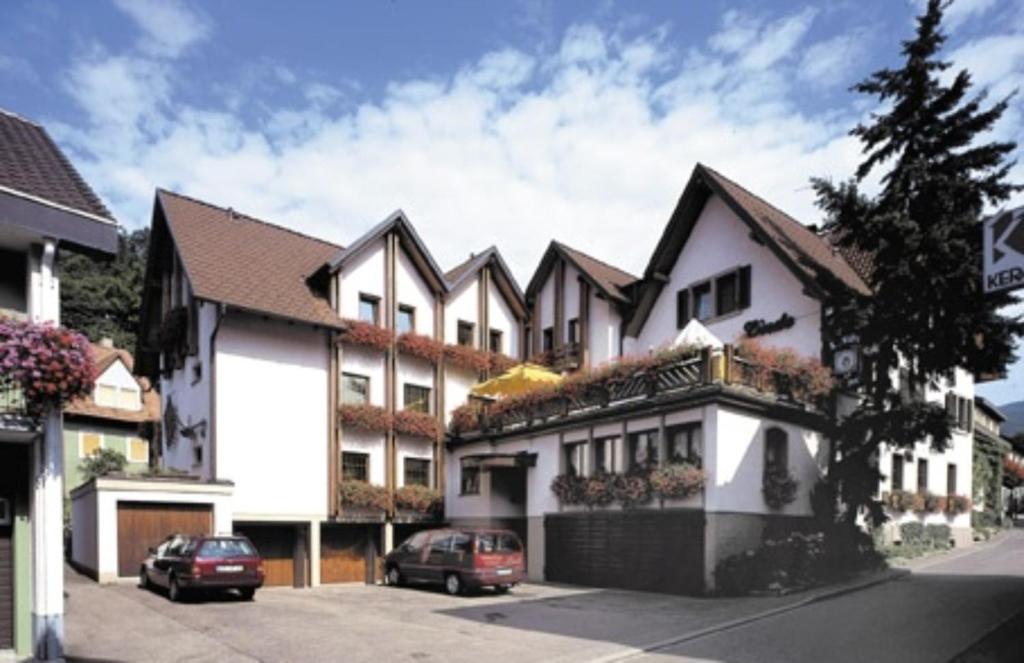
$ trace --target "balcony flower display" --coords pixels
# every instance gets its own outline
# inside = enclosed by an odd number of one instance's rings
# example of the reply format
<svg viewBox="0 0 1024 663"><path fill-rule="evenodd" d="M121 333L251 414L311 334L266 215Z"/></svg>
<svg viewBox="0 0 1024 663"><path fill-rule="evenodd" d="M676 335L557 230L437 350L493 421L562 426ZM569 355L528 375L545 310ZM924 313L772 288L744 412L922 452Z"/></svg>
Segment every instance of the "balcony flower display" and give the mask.
<svg viewBox="0 0 1024 663"><path fill-rule="evenodd" d="M629 473L616 475L614 483L615 500L626 508L650 503L652 496L652 489L648 472L631 472Z"/></svg>
<svg viewBox="0 0 1024 663"><path fill-rule="evenodd" d="M671 499L686 498L700 493L704 486L707 476L703 470L688 463L676 463L657 468L651 472L650 481L653 493L661 499Z"/></svg>
<svg viewBox="0 0 1024 663"><path fill-rule="evenodd" d="M50 408L59 409L70 400L87 396L92 392L96 375L95 365L88 340L81 334L58 326L0 318L0 373L12 384L22 391L27 411L30 415L38 417Z"/></svg>
<svg viewBox="0 0 1024 663"><path fill-rule="evenodd" d="M395 431L402 434L431 439L435 439L441 435L442 427L435 417L426 413L409 410L401 410L394 413L393 422Z"/></svg>
<svg viewBox="0 0 1024 663"><path fill-rule="evenodd" d="M918 492L913 495L912 506L912 510L917 514L922 515L939 512L940 497L928 491L924 492Z"/></svg>
<svg viewBox="0 0 1024 663"><path fill-rule="evenodd" d="M787 468L772 468L765 472L763 480L762 491L766 504L773 509L780 509L784 506L794 501L799 484L791 474Z"/></svg>
<svg viewBox="0 0 1024 663"><path fill-rule="evenodd" d="M736 347L737 355L753 364L761 382L779 392L787 391L797 400L813 402L827 395L835 384L830 370L815 359L800 356L793 350L768 347L750 339L743 339Z"/></svg>
<svg viewBox="0 0 1024 663"><path fill-rule="evenodd" d="M519 364L520 362L513 358L498 352L493 352L489 354L489 368L492 373L498 374L503 373L508 370Z"/></svg>
<svg viewBox="0 0 1024 663"><path fill-rule="evenodd" d="M590 507L598 507L610 505L616 499L616 475L604 472L599 472L590 476L582 478L581 486L582 490L582 503Z"/></svg>
<svg viewBox="0 0 1024 663"><path fill-rule="evenodd" d="M443 503L443 496L440 491L425 486L415 485L407 485L395 490L395 506L400 509L406 509L425 514L436 514L441 512Z"/></svg>
<svg viewBox="0 0 1024 663"><path fill-rule="evenodd" d="M350 426L371 432L384 433L390 429L392 421L387 411L383 408L367 404L360 405L344 404L338 408L339 420L343 425Z"/></svg>
<svg viewBox="0 0 1024 663"><path fill-rule="evenodd" d="M407 332L397 337L396 342L399 352L436 364L440 362L443 358L445 349L444 344L428 336L411 332Z"/></svg>
<svg viewBox="0 0 1024 663"><path fill-rule="evenodd" d="M961 495L950 495L945 498L944 510L946 514L953 517L967 513L971 510L971 501L968 497Z"/></svg>
<svg viewBox="0 0 1024 663"><path fill-rule="evenodd" d="M444 353L446 361L451 365L462 368L479 372L487 371L491 365L491 360L489 353L483 352L472 347L454 344L446 344L444 347Z"/></svg>
<svg viewBox="0 0 1024 663"><path fill-rule="evenodd" d="M904 490L895 490L890 493L883 493L881 497L882 504L897 513L904 513L910 511L914 508L915 498L915 494Z"/></svg>
<svg viewBox="0 0 1024 663"><path fill-rule="evenodd" d="M387 350L390 346L392 338L391 331L364 321L351 319L344 319L343 323L345 328L341 336L343 342L358 345L382 352Z"/></svg>
<svg viewBox="0 0 1024 663"><path fill-rule="evenodd" d="M552 480L551 489L562 505L576 505L583 504L584 487L583 478L573 474L559 474Z"/></svg>
<svg viewBox="0 0 1024 663"><path fill-rule="evenodd" d="M339 483L339 499L342 506L354 507L386 511L390 509L392 505L391 495L387 489L383 486L374 485L364 481L346 480Z"/></svg>
<svg viewBox="0 0 1024 663"><path fill-rule="evenodd" d="M469 432L479 430L480 426L480 409L478 405L471 403L467 403L457 407L452 411L450 425L450 430L454 435L458 435Z"/></svg>

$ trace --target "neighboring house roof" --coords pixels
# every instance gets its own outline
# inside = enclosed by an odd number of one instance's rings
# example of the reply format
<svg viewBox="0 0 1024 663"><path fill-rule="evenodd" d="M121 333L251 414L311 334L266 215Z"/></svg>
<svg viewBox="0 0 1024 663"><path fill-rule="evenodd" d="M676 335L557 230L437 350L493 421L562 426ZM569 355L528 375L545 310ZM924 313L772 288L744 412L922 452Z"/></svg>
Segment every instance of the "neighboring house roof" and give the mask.
<svg viewBox="0 0 1024 663"><path fill-rule="evenodd" d="M314 292L307 279L341 250L340 246L221 207L161 189L157 193L156 213L160 213L166 221L195 297L281 318L337 328L341 323L324 293Z"/></svg>
<svg viewBox="0 0 1024 663"><path fill-rule="evenodd" d="M497 247L492 246L479 253L471 254L470 258L445 273L448 291L453 291L468 279L479 272L487 264L492 264L492 272L496 277L499 287L508 302L519 316L525 318L528 312L526 307L524 294L501 255Z"/></svg>
<svg viewBox="0 0 1024 663"><path fill-rule="evenodd" d="M427 280L435 293L446 292L447 286L445 276L438 266L406 215L402 210L397 210L344 249L340 249L327 263L332 273L340 269L349 260L360 253L362 249L391 231L396 231L401 239L403 246L408 252L421 275Z"/></svg>
<svg viewBox="0 0 1024 663"><path fill-rule="evenodd" d="M41 125L0 108L0 217L7 223L20 226L88 251L111 255L117 248L116 223L111 213L84 180Z"/></svg>
<svg viewBox="0 0 1024 663"><path fill-rule="evenodd" d="M871 294L865 277L870 270L870 257L847 251L841 251L827 239L740 185L703 164L697 164L658 243L645 271L645 279L650 285L641 297L627 335L636 335L646 320L667 277L698 220L706 202L711 195L718 195L726 204L749 228L753 236L768 247L780 260L812 292L824 295L819 276L827 274L844 286L861 294ZM847 259L848 252L857 269Z"/></svg>
<svg viewBox="0 0 1024 663"><path fill-rule="evenodd" d="M1007 417L989 400L981 396L975 396L974 399L975 405L986 412L986 414L1000 422L1006 421Z"/></svg>
<svg viewBox="0 0 1024 663"><path fill-rule="evenodd" d="M627 291L627 287L637 282L639 278L623 270L553 239L533 275L527 289L527 296L532 297L539 293L553 266L555 257L560 256L573 266L608 298L623 303L630 303L631 299Z"/></svg>
<svg viewBox="0 0 1024 663"><path fill-rule="evenodd" d="M66 415L88 417L130 423L157 422L160 418L160 396L151 386L147 378L135 378L142 395L142 410L130 410L99 405L95 402L94 394L71 401L64 409ZM92 343L93 356L97 367L97 377L102 376L116 361L121 361L131 374L134 362L131 353L125 350Z"/></svg>

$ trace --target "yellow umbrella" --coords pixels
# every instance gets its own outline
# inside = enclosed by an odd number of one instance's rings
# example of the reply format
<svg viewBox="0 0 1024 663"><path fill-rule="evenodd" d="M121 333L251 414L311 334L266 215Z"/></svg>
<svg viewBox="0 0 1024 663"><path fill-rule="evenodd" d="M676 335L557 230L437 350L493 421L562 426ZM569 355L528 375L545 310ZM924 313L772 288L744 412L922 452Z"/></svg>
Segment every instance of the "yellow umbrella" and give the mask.
<svg viewBox="0 0 1024 663"><path fill-rule="evenodd" d="M501 397L523 393L544 385L555 385L562 381L562 376L543 367L534 364L524 363L515 366L500 375L490 379L473 387L470 392L473 396Z"/></svg>

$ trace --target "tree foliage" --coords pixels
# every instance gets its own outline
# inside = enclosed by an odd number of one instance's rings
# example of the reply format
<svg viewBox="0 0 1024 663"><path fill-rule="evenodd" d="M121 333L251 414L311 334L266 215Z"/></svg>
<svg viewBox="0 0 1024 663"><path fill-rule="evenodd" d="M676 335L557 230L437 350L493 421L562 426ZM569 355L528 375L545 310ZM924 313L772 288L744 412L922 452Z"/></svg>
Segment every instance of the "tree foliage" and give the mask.
<svg viewBox="0 0 1024 663"><path fill-rule="evenodd" d="M94 343L104 337L112 338L116 347L134 350L137 330L150 229L144 228L130 233L122 231L119 236L117 256L113 260L101 261L80 254L66 253L60 256L61 298L62 322L69 327L84 332Z"/></svg>
<svg viewBox="0 0 1024 663"><path fill-rule="evenodd" d="M1020 319L1003 317L998 311L1016 300L1007 294L985 296L982 291L980 220L987 205L998 206L1020 187L1006 181L1014 142L986 141L984 136L1006 110L1009 98L986 107L986 92L971 93L971 75L964 69L951 78L944 74L950 65L938 56L946 37L940 29L945 3L931 0L918 20L915 37L903 43L901 68L879 70L852 88L877 99L880 110L850 132L862 142L865 157L852 179L837 185L822 179L813 180L819 204L826 214L826 228L844 249L871 256L870 295L844 291L834 300L829 324L834 337L856 335L862 350L862 397L857 408L838 425L839 460L831 473L841 486L844 503L854 507L869 506L877 518L881 511L872 499L880 476L872 462L881 443L906 446L927 438L939 450L949 443L949 423L942 407L908 396L928 385L937 385L957 366L973 373L1000 373L1013 358L1014 336L1024 332ZM881 171L879 194L870 197L862 191L864 179Z"/></svg>
<svg viewBox="0 0 1024 663"><path fill-rule="evenodd" d="M116 450L105 448L101 448L94 453L88 456L81 464L81 470L86 479L90 479L105 476L112 473L117 473L123 471L127 461L125 456Z"/></svg>

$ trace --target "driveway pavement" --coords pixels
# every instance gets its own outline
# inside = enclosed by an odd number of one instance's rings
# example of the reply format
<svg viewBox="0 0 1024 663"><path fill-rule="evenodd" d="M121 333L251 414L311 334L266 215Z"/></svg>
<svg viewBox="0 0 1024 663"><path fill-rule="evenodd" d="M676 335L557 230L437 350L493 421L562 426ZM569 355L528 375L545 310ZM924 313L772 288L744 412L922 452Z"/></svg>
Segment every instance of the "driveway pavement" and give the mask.
<svg viewBox="0 0 1024 663"><path fill-rule="evenodd" d="M437 591L354 585L332 586L304 590L264 589L252 603L223 599L172 605L164 596L128 585L100 586L69 571L67 609L68 656L71 661L446 661L584 661L644 658L651 660L710 660L734 663L782 661L947 661L1015 611L1024 609L1024 531L1019 531L966 555L930 560L909 579L881 584L833 599L811 602L809 594L778 598L703 599L546 585L524 585L506 596L449 597ZM679 642L682 637L787 607L792 609L714 634Z"/></svg>

